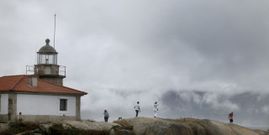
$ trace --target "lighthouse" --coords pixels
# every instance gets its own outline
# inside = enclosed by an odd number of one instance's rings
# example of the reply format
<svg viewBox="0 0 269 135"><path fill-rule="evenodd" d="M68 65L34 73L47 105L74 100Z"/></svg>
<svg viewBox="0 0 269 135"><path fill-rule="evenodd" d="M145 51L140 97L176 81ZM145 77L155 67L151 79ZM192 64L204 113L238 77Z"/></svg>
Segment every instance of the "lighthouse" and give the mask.
<svg viewBox="0 0 269 135"><path fill-rule="evenodd" d="M57 56L58 54L54 47L53 48L50 44L50 40L46 38L45 42L46 44L42 47L41 47L37 53L37 63L38 64L34 65L34 75L38 77L40 79L42 79L54 84L62 86L63 84L63 80L66 76L66 68L65 66L61 66L57 64Z"/></svg>
<svg viewBox="0 0 269 135"><path fill-rule="evenodd" d="M0 122L13 121L17 121L19 118L25 121L48 121L71 120L80 120L80 115L81 97L88 93L72 88L63 85L63 80L66 76L66 70L65 66L58 65L57 60L57 56L58 54L54 47L50 46L50 39L45 39L45 45L41 47L37 53L37 63L33 66L26 66L26 75L12 75L4 76L0 77ZM32 74L27 74L30 72Z"/></svg>

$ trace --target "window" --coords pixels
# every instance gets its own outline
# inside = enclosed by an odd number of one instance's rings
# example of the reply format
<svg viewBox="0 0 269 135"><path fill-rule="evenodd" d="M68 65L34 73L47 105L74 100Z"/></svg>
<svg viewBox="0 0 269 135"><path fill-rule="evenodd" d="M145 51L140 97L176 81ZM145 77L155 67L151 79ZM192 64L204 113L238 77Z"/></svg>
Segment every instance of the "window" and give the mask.
<svg viewBox="0 0 269 135"><path fill-rule="evenodd" d="M67 111L67 99L60 99L60 111Z"/></svg>
<svg viewBox="0 0 269 135"><path fill-rule="evenodd" d="M38 56L37 60L38 58L37 64L57 64L57 54L38 54L37 58Z"/></svg>

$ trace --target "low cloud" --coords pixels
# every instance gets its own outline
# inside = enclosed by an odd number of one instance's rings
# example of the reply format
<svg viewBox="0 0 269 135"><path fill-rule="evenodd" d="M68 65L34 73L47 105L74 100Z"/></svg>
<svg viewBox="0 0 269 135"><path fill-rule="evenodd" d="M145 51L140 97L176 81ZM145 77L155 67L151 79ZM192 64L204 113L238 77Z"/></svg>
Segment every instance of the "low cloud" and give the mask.
<svg viewBox="0 0 269 135"><path fill-rule="evenodd" d="M142 116L153 117L153 103L158 100L159 106L159 116L163 118L177 118L192 117L197 118L218 120L220 121L227 122L227 116L230 112L234 112L235 116L235 122L246 126L255 127L261 126L262 127L269 124L269 112L268 110L269 94L264 94L252 92L244 92L233 94L207 91L189 90L169 90L162 93L157 93L153 91L139 91L127 92L129 91L110 89L104 90L98 89L100 90L93 90L91 93L92 96L86 96L83 100L82 115L83 119L103 120L103 110L107 109L111 115L110 121L115 120L119 117L127 118L134 117L135 113L133 107L137 101L140 101L142 111L140 115Z"/></svg>
<svg viewBox="0 0 269 135"><path fill-rule="evenodd" d="M269 114L267 105L269 101L269 94L260 93L252 92L243 92L235 94L227 94L216 92L187 91L182 90L175 91L177 90L172 90L163 94L161 98L162 104L170 111L169 114L173 117L177 116L184 117L194 117L219 120L223 121L227 121L227 115L231 112L235 112L235 119L237 123L239 123L250 126L257 125L265 125L269 123L268 118ZM177 115L172 112L176 112L179 114Z"/></svg>

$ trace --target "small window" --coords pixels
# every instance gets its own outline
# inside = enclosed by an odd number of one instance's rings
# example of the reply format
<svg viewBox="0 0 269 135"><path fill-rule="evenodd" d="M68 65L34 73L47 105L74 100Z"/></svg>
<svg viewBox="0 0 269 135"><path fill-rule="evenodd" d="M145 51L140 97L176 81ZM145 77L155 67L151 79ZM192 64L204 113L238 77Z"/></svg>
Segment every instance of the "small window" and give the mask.
<svg viewBox="0 0 269 135"><path fill-rule="evenodd" d="M67 111L67 99L60 99L60 111Z"/></svg>

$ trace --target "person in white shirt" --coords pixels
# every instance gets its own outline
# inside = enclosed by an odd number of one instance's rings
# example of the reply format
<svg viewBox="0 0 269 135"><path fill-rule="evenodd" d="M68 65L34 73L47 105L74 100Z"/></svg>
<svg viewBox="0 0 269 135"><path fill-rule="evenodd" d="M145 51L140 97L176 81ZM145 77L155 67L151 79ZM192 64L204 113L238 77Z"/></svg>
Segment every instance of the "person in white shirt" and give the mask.
<svg viewBox="0 0 269 135"><path fill-rule="evenodd" d="M156 101L153 106L154 118L158 117L157 116L158 109L158 105L157 101Z"/></svg>
<svg viewBox="0 0 269 135"><path fill-rule="evenodd" d="M138 113L141 112L140 105L139 106L139 101L137 101L137 103L134 107L134 109L136 113L136 117L138 117Z"/></svg>

